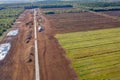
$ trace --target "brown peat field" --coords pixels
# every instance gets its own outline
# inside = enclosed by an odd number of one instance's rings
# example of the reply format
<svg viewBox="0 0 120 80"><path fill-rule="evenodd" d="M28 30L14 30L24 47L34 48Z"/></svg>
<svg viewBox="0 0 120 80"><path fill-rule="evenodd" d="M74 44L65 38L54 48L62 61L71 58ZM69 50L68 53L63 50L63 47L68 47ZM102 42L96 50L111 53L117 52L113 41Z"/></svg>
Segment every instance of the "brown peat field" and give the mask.
<svg viewBox="0 0 120 80"><path fill-rule="evenodd" d="M102 14L100 15L94 13L88 12L81 12L79 13L64 13L60 14L46 15L46 16L50 21L53 25L53 29L55 29L57 33L73 32L74 32L78 31L76 32L83 31L94 30L98 29L111 28L120 27L119 20L114 20L114 19L102 16Z"/></svg>

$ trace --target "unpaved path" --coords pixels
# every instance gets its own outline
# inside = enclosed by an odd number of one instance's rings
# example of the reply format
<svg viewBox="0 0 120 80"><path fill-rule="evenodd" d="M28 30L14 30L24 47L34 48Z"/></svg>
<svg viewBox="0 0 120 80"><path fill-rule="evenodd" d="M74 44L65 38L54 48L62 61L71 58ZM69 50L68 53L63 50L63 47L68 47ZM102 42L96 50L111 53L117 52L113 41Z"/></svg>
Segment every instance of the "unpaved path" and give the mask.
<svg viewBox="0 0 120 80"><path fill-rule="evenodd" d="M42 21L41 25L44 26L45 30L41 32L38 32L38 42L39 54L40 64L41 80L77 80L77 78L75 77L77 77L75 72L74 71L70 66L70 61L66 58L65 51L62 49L57 40L54 36L55 36L54 31L51 27L51 26L48 20L44 15L42 15L40 10L38 9L39 16L42 18L43 22Z"/></svg>

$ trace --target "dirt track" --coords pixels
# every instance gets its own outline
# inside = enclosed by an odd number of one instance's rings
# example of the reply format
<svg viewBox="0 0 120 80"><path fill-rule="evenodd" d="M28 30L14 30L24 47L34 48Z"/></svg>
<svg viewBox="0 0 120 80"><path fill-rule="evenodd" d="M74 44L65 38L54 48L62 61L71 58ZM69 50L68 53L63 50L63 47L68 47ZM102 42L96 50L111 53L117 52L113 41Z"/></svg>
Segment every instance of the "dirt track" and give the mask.
<svg viewBox="0 0 120 80"><path fill-rule="evenodd" d="M54 36L54 32L49 22L44 16L45 15L41 15L39 14L44 22L41 23L42 27L43 25L45 29L43 32L39 32L38 35L38 42L39 54L40 64L41 80L76 80L76 75L74 71L70 66L70 62L69 61L65 56L65 52L58 43ZM40 14L40 9L39 12Z"/></svg>

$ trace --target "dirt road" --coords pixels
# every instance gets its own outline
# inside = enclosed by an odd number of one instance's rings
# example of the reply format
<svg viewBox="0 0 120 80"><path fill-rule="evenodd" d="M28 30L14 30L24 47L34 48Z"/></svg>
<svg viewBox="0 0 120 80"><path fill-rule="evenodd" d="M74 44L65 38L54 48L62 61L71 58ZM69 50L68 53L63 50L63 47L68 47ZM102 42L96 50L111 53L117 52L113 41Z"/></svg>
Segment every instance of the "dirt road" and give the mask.
<svg viewBox="0 0 120 80"><path fill-rule="evenodd" d="M57 40L54 36L55 36L54 31L51 27L51 26L48 19L45 19L47 18L43 15L42 15L40 10L38 9L39 16L41 17L43 22L40 24L44 27L44 31L40 32L38 32L38 44L39 52L38 50L39 54L40 64L41 80L77 80L76 75L74 71L70 66L70 61L66 58L65 53L66 52L62 49Z"/></svg>
<svg viewBox="0 0 120 80"><path fill-rule="evenodd" d="M34 52L35 56L35 80L40 80L40 72L39 67L40 69L39 65L39 61L38 50L38 46L37 33L37 24L36 26L37 22L36 16L37 12L35 8L34 11L34 37L35 41L34 39L34 44L35 48L34 46L35 50L35 54Z"/></svg>

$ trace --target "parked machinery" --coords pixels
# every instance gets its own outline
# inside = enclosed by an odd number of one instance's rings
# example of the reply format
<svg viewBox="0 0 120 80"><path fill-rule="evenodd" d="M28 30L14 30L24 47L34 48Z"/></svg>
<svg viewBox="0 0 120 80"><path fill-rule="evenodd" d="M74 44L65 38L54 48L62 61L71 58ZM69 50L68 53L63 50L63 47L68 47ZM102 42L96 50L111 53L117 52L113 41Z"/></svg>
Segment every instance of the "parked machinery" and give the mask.
<svg viewBox="0 0 120 80"><path fill-rule="evenodd" d="M44 30L43 26L39 26L38 29L39 32L42 32Z"/></svg>

